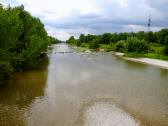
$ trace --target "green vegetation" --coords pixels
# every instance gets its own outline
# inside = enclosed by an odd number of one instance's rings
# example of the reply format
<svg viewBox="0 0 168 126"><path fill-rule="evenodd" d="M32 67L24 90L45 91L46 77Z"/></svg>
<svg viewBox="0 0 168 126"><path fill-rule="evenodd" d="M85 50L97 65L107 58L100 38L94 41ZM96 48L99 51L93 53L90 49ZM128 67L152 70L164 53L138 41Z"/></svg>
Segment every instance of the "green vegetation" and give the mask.
<svg viewBox="0 0 168 126"><path fill-rule="evenodd" d="M115 45L113 44L100 44L100 49L102 49L106 51L106 52L113 51L115 47Z"/></svg>
<svg viewBox="0 0 168 126"><path fill-rule="evenodd" d="M124 52L124 51L126 47L126 42L123 40L118 41L115 45L115 46L114 50L118 52Z"/></svg>
<svg viewBox="0 0 168 126"><path fill-rule="evenodd" d="M0 6L0 83L1 83L6 79L7 79L12 72L19 70L23 70L35 68L39 62L43 59L44 53L46 50L48 45L51 44L59 42L58 40L52 37L48 36L47 32L45 31L44 26L39 19L31 16L28 12L24 10L24 6L15 7L13 8L9 7L5 8L1 5Z"/></svg>
<svg viewBox="0 0 168 126"><path fill-rule="evenodd" d="M168 29L163 29L157 32L147 32L141 31L136 33L130 32L132 33L105 33L102 35L92 35L88 34L88 35L81 34L79 38L80 39L75 39L73 36L66 42L72 45L78 46L94 50L97 50L104 49L104 51L112 51L123 52L127 55L125 56L136 57L142 57L155 58L159 59L168 60Z"/></svg>
<svg viewBox="0 0 168 126"><path fill-rule="evenodd" d="M147 52L149 49L149 45L145 40L141 40L136 37L129 37L126 41L125 51L126 50L129 52L139 52L139 53L143 52Z"/></svg>

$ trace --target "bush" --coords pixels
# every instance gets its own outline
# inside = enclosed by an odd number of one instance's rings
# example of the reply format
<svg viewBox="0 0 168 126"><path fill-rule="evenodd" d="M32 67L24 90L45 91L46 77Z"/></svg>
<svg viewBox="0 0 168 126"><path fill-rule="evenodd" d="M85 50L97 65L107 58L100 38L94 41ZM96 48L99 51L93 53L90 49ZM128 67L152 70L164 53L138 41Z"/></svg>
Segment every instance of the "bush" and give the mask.
<svg viewBox="0 0 168 126"><path fill-rule="evenodd" d="M99 42L98 40L94 40L89 43L89 48L92 49L96 49L100 47Z"/></svg>
<svg viewBox="0 0 168 126"><path fill-rule="evenodd" d="M77 42L77 46L81 46L81 43L78 39Z"/></svg>
<svg viewBox="0 0 168 126"><path fill-rule="evenodd" d="M154 46L150 46L150 52L153 52L159 54L164 54L164 49L166 49L162 46L160 47Z"/></svg>
<svg viewBox="0 0 168 126"><path fill-rule="evenodd" d="M125 43L127 43L123 40L118 41L115 45L115 51L124 52L125 50Z"/></svg>
<svg viewBox="0 0 168 126"><path fill-rule="evenodd" d="M167 55L168 55L168 46L165 46L164 50L164 54Z"/></svg>
<svg viewBox="0 0 168 126"><path fill-rule="evenodd" d="M115 47L114 48L115 44L100 44L100 47L99 48L103 49L108 52L109 51L113 51Z"/></svg>
<svg viewBox="0 0 168 126"><path fill-rule="evenodd" d="M168 35L167 35L164 40L165 46L164 51L165 55L168 55Z"/></svg>
<svg viewBox="0 0 168 126"><path fill-rule="evenodd" d="M144 52L142 53L147 52L148 52L149 48L149 47L148 43L144 40L140 40L136 37L131 37L127 39L126 43L126 47L128 52Z"/></svg>
<svg viewBox="0 0 168 126"><path fill-rule="evenodd" d="M89 48L89 44L85 43L83 43L82 42L81 47L84 47Z"/></svg>

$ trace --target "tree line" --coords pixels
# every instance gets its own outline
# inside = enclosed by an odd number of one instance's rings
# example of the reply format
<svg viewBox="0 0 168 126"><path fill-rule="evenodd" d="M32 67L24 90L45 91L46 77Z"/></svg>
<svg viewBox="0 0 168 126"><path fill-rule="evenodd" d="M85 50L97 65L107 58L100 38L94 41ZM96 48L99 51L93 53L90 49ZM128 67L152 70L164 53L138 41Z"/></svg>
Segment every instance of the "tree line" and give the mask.
<svg viewBox="0 0 168 126"><path fill-rule="evenodd" d="M39 18L34 17L28 12L24 10L24 6L13 7L7 6L9 7L3 7L0 3L0 83L2 83L12 72L20 70L25 70L35 68L43 58L45 54L41 52L45 52L47 48L50 44L59 42L56 38L49 36L44 28L44 26L40 20Z"/></svg>
<svg viewBox="0 0 168 126"><path fill-rule="evenodd" d="M97 50L101 48L106 50L107 51L115 51L124 52L128 54L136 54L141 54L141 56L146 56L150 58L157 58L164 59L168 59L168 29L165 28L157 32L151 32L153 31L148 32L140 31L136 33L132 32L128 33L129 32L119 33L105 33L101 35L93 35L89 34L87 35L81 34L79 38L77 39L74 38L74 36L71 36L67 41L67 43L77 46L93 49Z"/></svg>

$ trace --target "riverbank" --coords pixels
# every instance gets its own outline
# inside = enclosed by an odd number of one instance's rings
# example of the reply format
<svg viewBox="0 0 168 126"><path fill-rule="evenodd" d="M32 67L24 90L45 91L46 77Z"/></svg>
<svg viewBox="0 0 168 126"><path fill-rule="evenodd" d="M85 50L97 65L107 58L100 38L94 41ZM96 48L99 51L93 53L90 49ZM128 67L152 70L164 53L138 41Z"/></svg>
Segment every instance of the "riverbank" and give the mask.
<svg viewBox="0 0 168 126"><path fill-rule="evenodd" d="M123 59L135 62L140 62L141 63L148 64L160 67L166 69L168 69L168 61L163 60L159 59L155 59L142 57L137 58L135 57L136 58L132 57L127 57L127 54L126 57L124 53L116 52L113 54L116 56L122 57Z"/></svg>
<svg viewBox="0 0 168 126"><path fill-rule="evenodd" d="M157 59L143 58L134 58L124 57L124 59L136 62L145 63L143 64L148 64L160 67L166 69L168 69L168 61L165 61Z"/></svg>
<svg viewBox="0 0 168 126"><path fill-rule="evenodd" d="M138 62L146 64L148 64L160 67L166 69L168 69L168 61L160 59L157 59L145 57L145 54L143 58L143 56L139 54L140 55L129 54L131 53L127 54L119 52L112 52L113 55L121 57L126 60L129 60L134 62ZM78 52L80 52L89 53L93 51L103 52L107 52L103 49L91 50L91 49L84 47L72 47Z"/></svg>

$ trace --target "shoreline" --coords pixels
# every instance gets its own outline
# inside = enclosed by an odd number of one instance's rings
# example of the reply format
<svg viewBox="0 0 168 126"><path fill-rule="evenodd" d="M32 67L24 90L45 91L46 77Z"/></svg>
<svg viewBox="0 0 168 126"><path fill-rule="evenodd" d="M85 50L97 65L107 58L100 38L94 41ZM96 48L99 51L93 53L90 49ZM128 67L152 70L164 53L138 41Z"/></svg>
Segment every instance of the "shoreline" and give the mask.
<svg viewBox="0 0 168 126"><path fill-rule="evenodd" d="M159 59L155 59L143 57L139 58L126 57L125 54L126 53L116 52L112 52L112 56L113 55L123 58L123 59L135 62L137 62L150 65L156 66L164 69L168 69L168 61ZM81 52L88 53L92 52L91 49L86 48L82 47L81 48L77 47L75 48L78 48L78 52ZM102 51L101 48L99 52L104 52L106 51Z"/></svg>
<svg viewBox="0 0 168 126"><path fill-rule="evenodd" d="M168 61L163 60L159 59L154 59L142 57L140 58L135 58L123 56L126 54L122 53L116 52L113 54L116 56L122 57L123 59L135 62L137 62L150 65L156 66L161 68L168 69Z"/></svg>
<svg viewBox="0 0 168 126"><path fill-rule="evenodd" d="M168 61L166 61L158 59L142 58L137 58L123 57L125 59L131 61L142 63L151 65L166 69L168 69Z"/></svg>

